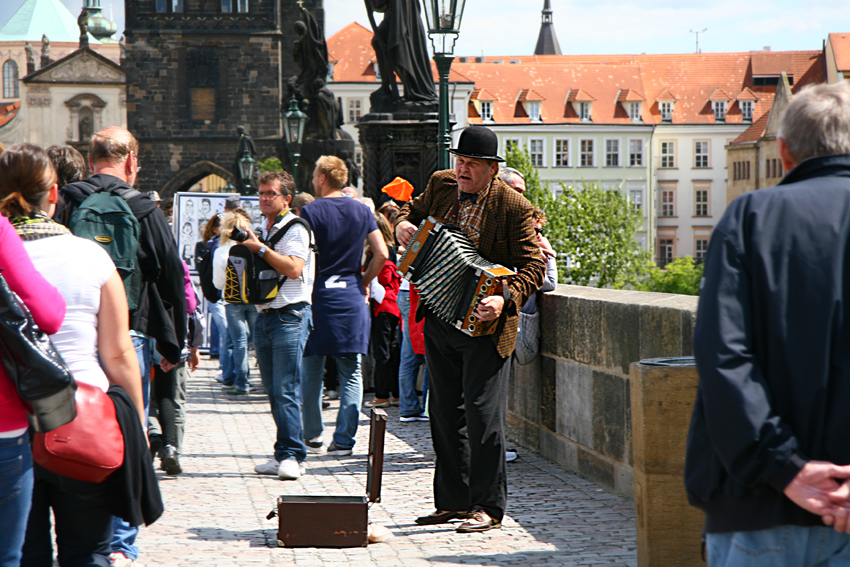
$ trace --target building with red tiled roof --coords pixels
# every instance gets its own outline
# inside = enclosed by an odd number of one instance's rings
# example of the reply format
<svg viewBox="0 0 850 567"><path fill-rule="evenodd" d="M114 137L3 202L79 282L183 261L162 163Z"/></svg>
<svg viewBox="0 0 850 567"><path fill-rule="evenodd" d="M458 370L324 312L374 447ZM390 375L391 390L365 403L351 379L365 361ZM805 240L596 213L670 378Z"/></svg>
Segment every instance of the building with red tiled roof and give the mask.
<svg viewBox="0 0 850 567"><path fill-rule="evenodd" d="M763 114L755 123L732 142L726 146L727 166L729 178L727 184L727 204L744 193L777 185L785 173L780 157L776 141L780 118L792 97L792 90L787 76L781 72L781 77L770 111Z"/></svg>
<svg viewBox="0 0 850 567"><path fill-rule="evenodd" d="M527 147L542 179L556 193L562 184L575 185L588 182L623 191L647 219L637 238L656 250L660 264L686 254L702 257L714 226L727 206L727 173L725 147L755 125L761 125L772 106L783 71L794 91L805 85L826 81L827 73L823 50L816 51L626 55L548 55L485 57L457 56L452 66L453 111L456 118L455 132L469 124L485 124L498 134L502 151L512 143ZM334 81L370 81L369 91L378 88L369 68L375 55L369 53L370 31L354 23L328 40L330 53L354 53L359 60L343 74L334 73Z"/></svg>
<svg viewBox="0 0 850 567"><path fill-rule="evenodd" d="M832 33L828 35L824 51L825 51L827 70L827 79L829 83L833 83L845 80L850 80L850 33Z"/></svg>

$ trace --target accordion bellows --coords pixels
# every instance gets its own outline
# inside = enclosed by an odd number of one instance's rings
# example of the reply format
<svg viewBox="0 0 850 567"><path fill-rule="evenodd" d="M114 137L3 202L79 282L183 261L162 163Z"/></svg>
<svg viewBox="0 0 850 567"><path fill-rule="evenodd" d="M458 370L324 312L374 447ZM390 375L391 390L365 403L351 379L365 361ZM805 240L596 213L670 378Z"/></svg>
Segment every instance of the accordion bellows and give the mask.
<svg viewBox="0 0 850 567"><path fill-rule="evenodd" d="M429 217L420 224L400 262L399 272L416 287L421 300L439 318L471 336L489 335L496 332L499 320L479 321L473 314L480 300L495 294L507 294L507 287L515 272L503 266L490 262L479 255L473 243L458 227L433 217Z"/></svg>

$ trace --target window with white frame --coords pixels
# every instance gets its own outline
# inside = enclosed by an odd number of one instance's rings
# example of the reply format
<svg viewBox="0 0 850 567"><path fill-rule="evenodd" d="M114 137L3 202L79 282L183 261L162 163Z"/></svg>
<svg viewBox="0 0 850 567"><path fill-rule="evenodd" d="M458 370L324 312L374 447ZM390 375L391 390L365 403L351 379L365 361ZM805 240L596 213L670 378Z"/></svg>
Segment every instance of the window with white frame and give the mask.
<svg viewBox="0 0 850 567"><path fill-rule="evenodd" d="M641 121L641 102L629 102L629 112L630 118L633 122L637 122Z"/></svg>
<svg viewBox="0 0 850 567"><path fill-rule="evenodd" d="M605 139L606 167L620 167L620 145L618 139Z"/></svg>
<svg viewBox="0 0 850 567"><path fill-rule="evenodd" d="M570 159L569 155L570 149L570 143L569 139L559 139L555 141L555 167L570 167Z"/></svg>
<svg viewBox="0 0 850 567"><path fill-rule="evenodd" d="M480 115L483 120L492 120L493 117L492 112L492 102L488 101L480 101Z"/></svg>
<svg viewBox="0 0 850 567"><path fill-rule="evenodd" d="M504 143L505 153L508 153L512 150L520 148L520 140L515 138L505 138Z"/></svg>
<svg viewBox="0 0 850 567"><path fill-rule="evenodd" d="M629 142L629 167L643 167L643 140L639 139L631 139Z"/></svg>
<svg viewBox="0 0 850 567"><path fill-rule="evenodd" d="M665 217L675 217L675 189L662 189L660 192L661 203L660 212L660 216Z"/></svg>
<svg viewBox="0 0 850 567"><path fill-rule="evenodd" d="M536 167L544 167L544 139L529 139L529 152L531 157L532 165Z"/></svg>
<svg viewBox="0 0 850 567"><path fill-rule="evenodd" d="M705 238L701 238L697 237L694 242L694 258L697 262L701 262L705 260L706 255L708 247L709 239Z"/></svg>
<svg viewBox="0 0 850 567"><path fill-rule="evenodd" d="M362 108L362 104L361 99L348 99L348 122L353 123L357 122L361 116Z"/></svg>
<svg viewBox="0 0 850 567"><path fill-rule="evenodd" d="M579 116L582 121L591 121L591 102L579 102Z"/></svg>
<svg viewBox="0 0 850 567"><path fill-rule="evenodd" d="M630 202L634 211L639 214L643 215L643 204L644 190L641 188L631 188L629 191Z"/></svg>
<svg viewBox="0 0 850 567"><path fill-rule="evenodd" d="M3 98L7 99L18 98L20 97L19 84L19 75L17 62L9 58L3 65Z"/></svg>
<svg viewBox="0 0 850 567"><path fill-rule="evenodd" d="M673 101L659 101L659 110L663 121L672 121Z"/></svg>
<svg viewBox="0 0 850 567"><path fill-rule="evenodd" d="M709 168L709 141L694 141L694 168Z"/></svg>
<svg viewBox="0 0 850 567"><path fill-rule="evenodd" d="M530 120L535 121L541 121L541 103L538 101L531 101L527 103L527 112Z"/></svg>
<svg viewBox="0 0 850 567"><path fill-rule="evenodd" d="M582 139L580 142L580 167L592 167L595 165L594 160L594 139Z"/></svg>
<svg viewBox="0 0 850 567"><path fill-rule="evenodd" d="M712 107L716 120L725 120L727 108L727 101L712 101Z"/></svg>
<svg viewBox="0 0 850 567"><path fill-rule="evenodd" d="M743 121L752 121L753 111L754 106L753 101L739 101L740 108Z"/></svg>
<svg viewBox="0 0 850 567"><path fill-rule="evenodd" d="M676 142L674 141L668 141L664 142L661 142L661 168L676 168L676 163L675 158Z"/></svg>
<svg viewBox="0 0 850 567"><path fill-rule="evenodd" d="M698 217L709 217L709 192L707 188L697 188L694 193L695 211L694 215Z"/></svg>

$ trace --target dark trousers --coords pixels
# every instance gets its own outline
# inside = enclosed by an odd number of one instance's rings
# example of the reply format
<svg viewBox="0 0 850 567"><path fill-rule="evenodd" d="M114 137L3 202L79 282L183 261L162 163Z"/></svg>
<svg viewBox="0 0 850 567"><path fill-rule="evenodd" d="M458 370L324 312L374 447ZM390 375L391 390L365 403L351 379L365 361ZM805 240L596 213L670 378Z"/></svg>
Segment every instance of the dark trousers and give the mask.
<svg viewBox="0 0 850 567"><path fill-rule="evenodd" d="M108 567L112 535L112 516L107 507L108 490L107 483L96 484L67 478L48 471L36 464L32 508L29 516L21 567L53 567L50 525L50 510L53 508L59 563L63 567Z"/></svg>
<svg viewBox="0 0 850 567"><path fill-rule="evenodd" d="M496 520L501 520L504 514L507 497L504 430L508 381L501 370L506 360L500 356L490 336L470 337L444 322L429 312L426 316L424 331L429 378L429 413L432 438L436 455L436 469L434 482L435 506L438 510L459 511L482 509Z"/></svg>
<svg viewBox="0 0 850 567"><path fill-rule="evenodd" d="M153 389L156 402L163 445L169 445L178 448L178 440L175 397L177 393L177 375L180 364L168 372L164 372L157 363L154 367L154 374Z"/></svg>
<svg viewBox="0 0 850 567"><path fill-rule="evenodd" d="M381 312L373 317L370 336L372 353L374 364L375 397L380 398L399 397L400 329L400 319L391 313Z"/></svg>

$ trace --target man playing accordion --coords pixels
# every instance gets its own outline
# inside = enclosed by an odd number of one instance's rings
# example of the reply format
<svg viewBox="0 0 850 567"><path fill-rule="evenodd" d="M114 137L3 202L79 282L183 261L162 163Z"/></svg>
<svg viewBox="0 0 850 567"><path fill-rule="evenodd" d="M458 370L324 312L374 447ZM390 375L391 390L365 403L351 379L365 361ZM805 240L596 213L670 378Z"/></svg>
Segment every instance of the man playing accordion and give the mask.
<svg viewBox="0 0 850 567"><path fill-rule="evenodd" d="M435 315L420 301L415 318L425 318L426 355L429 371L429 415L436 460L434 487L436 511L415 520L424 526L462 519L458 532L478 532L500 527L507 500L504 431L508 378L501 370L514 348L521 306L542 284L546 267L536 238L532 217L533 205L498 178L499 164L505 160L497 155L498 138L489 128L474 126L462 131L457 148L450 150L456 157L455 169L435 172L424 192L404 206L396 221L396 237L401 245L407 246L419 223L430 216L442 218L458 226L472 240L483 259L515 269L506 297L496 293L481 300L474 314L481 321L499 320L496 332L486 336L469 336Z"/></svg>

